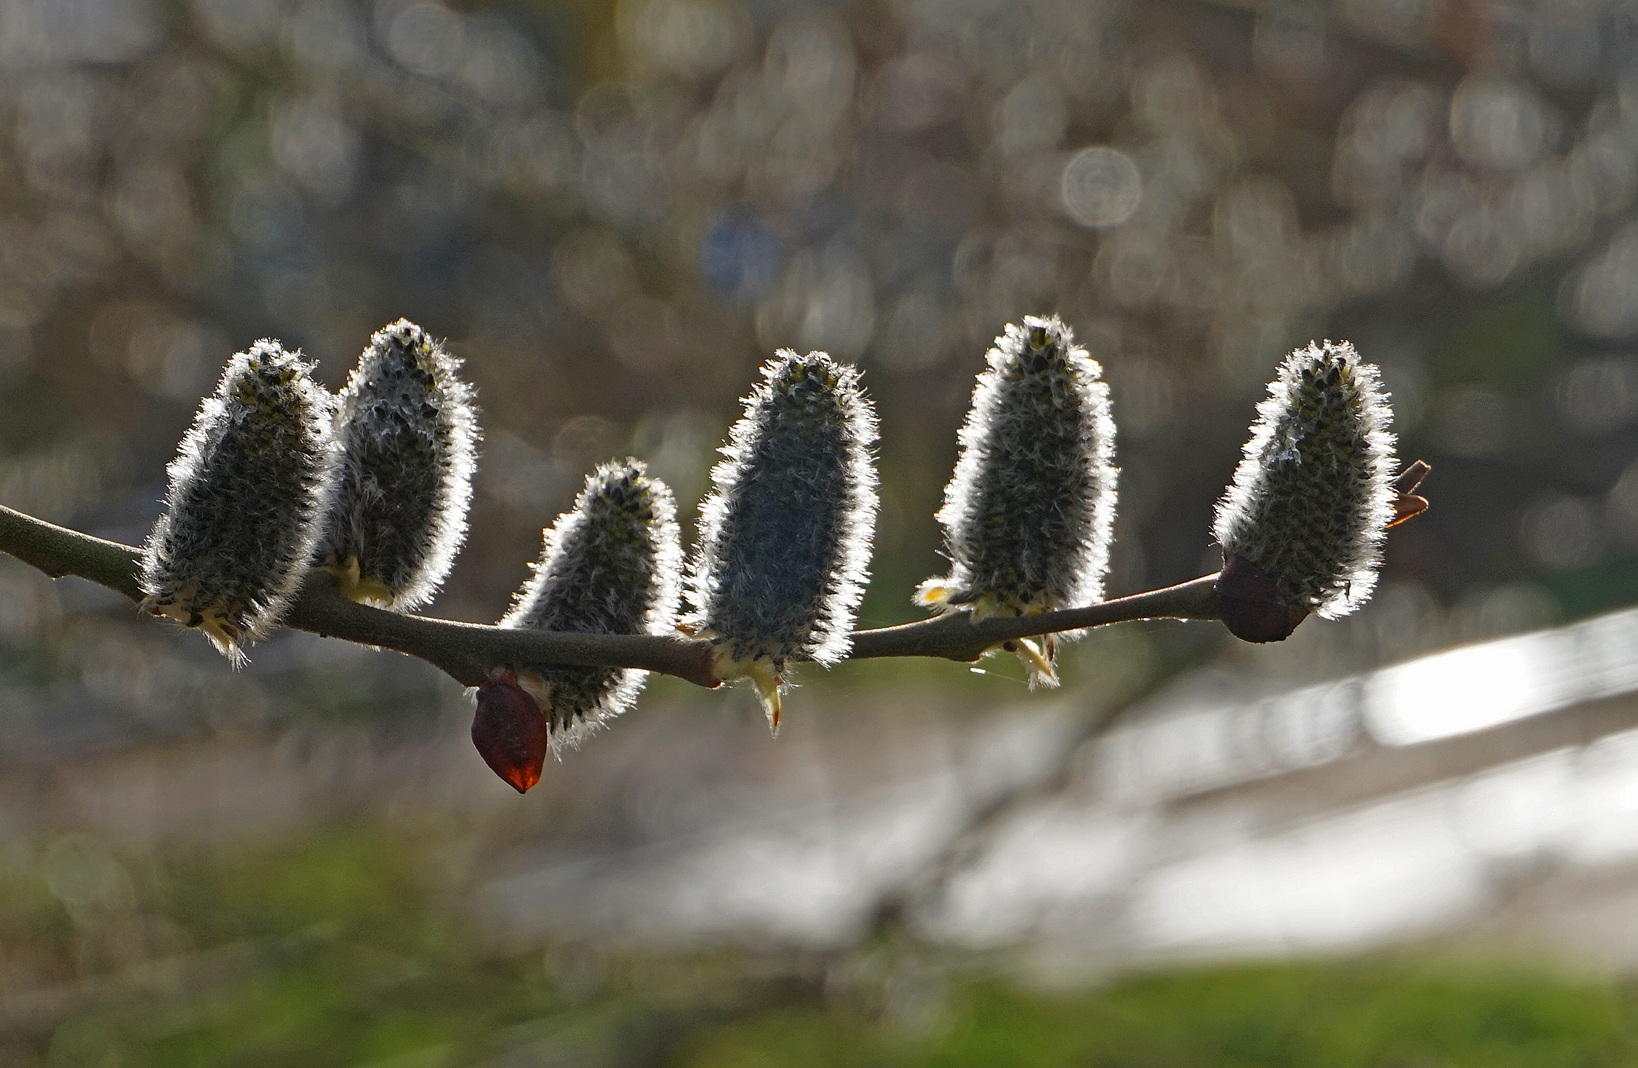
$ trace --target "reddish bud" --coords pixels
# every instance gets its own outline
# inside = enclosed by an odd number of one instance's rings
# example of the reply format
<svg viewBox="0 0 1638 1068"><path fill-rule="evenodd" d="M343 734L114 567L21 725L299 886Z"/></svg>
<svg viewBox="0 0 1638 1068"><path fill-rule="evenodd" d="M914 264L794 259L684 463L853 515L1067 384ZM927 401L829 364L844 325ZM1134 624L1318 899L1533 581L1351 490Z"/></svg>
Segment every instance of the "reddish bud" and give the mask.
<svg viewBox="0 0 1638 1068"><path fill-rule="evenodd" d="M1432 468L1420 459L1410 464L1395 479L1391 486L1395 495L1393 500L1394 516L1387 526L1392 527L1418 515L1429 507L1427 499L1412 493Z"/></svg>
<svg viewBox="0 0 1638 1068"><path fill-rule="evenodd" d="M1393 502L1395 511L1394 518L1387 524L1390 528L1406 521L1420 514L1430 506L1426 498L1412 494L1405 494L1396 498Z"/></svg>
<svg viewBox="0 0 1638 1068"><path fill-rule="evenodd" d="M1274 579L1241 557L1225 554L1224 565L1216 586L1221 608L1223 622L1236 637L1249 642L1262 643L1283 640L1290 636L1311 611L1307 606L1288 604L1282 599Z"/></svg>
<svg viewBox="0 0 1638 1068"><path fill-rule="evenodd" d="M490 679L477 688L477 706L471 730L473 743L488 766L500 777L520 793L525 792L539 781L548 746L548 724L535 699L519 685L515 672L508 669L492 675Z"/></svg>

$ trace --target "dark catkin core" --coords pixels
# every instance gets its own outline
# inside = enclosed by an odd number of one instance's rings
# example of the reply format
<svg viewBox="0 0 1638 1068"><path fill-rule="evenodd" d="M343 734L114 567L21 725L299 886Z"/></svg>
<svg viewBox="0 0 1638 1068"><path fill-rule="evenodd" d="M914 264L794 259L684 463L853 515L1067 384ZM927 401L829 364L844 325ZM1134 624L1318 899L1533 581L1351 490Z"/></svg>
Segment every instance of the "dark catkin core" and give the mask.
<svg viewBox="0 0 1638 1068"><path fill-rule="evenodd" d="M1328 342L1291 353L1259 409L1259 418L1234 481L1219 506L1214 532L1227 554L1241 558L1268 575L1286 604L1311 608L1328 617L1343 616L1365 601L1374 586L1384 533L1392 512L1393 436L1387 431L1391 416L1374 367L1360 361L1351 344Z"/></svg>
<svg viewBox="0 0 1638 1068"><path fill-rule="evenodd" d="M662 633L674 625L681 557L673 497L665 484L648 475L642 463L629 459L603 465L589 476L573 510L561 516L546 536L546 544L533 576L518 595L501 626L542 630L616 634ZM542 706L557 744L574 740L575 732L592 727L630 705L646 675L633 669L547 665L526 665L547 691Z"/></svg>
<svg viewBox="0 0 1638 1068"><path fill-rule="evenodd" d="M191 627L203 627L228 656L238 657L240 644L260 637L286 609L307 567L331 486L331 399L310 377L311 366L272 341L262 341L230 360L214 396L205 400L172 465L165 510L144 548L142 583L150 607Z"/></svg>
<svg viewBox="0 0 1638 1068"><path fill-rule="evenodd" d="M695 625L718 639L736 660L766 659L780 673L790 659L805 658L829 663L844 655L866 577L876 506L876 483L869 453L875 437L875 418L859 387L857 370L816 352L802 357L786 350L764 367L765 382L747 399L746 412L724 450L727 459L713 471L714 493L703 507L701 543L691 583Z"/></svg>
<svg viewBox="0 0 1638 1068"><path fill-rule="evenodd" d="M1070 331L1059 319L1027 317L1022 327L1010 324L988 355L989 368L979 377L969 418L960 435L962 452L939 515L953 567L942 594L945 607L975 604L1003 614L1053 610L1101 600L1113 520L1117 469L1113 466L1114 432L1107 387L1098 364L1074 344Z"/></svg>
<svg viewBox="0 0 1638 1068"><path fill-rule="evenodd" d="M459 361L417 326L402 319L374 334L339 399L337 435L339 449L338 486L321 551L323 562L332 569L355 571L345 580L375 599L396 608L411 608L429 599L447 574L464 538L478 435L472 389L458 377Z"/></svg>

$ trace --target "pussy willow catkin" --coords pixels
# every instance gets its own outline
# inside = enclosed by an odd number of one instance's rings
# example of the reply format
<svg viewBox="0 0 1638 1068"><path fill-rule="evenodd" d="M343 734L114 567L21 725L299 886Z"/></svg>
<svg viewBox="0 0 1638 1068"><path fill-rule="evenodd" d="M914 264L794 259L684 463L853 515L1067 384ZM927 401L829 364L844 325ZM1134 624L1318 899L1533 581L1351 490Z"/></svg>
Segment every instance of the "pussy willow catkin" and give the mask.
<svg viewBox="0 0 1638 1068"><path fill-rule="evenodd" d="M310 376L312 365L268 339L230 358L214 395L205 399L170 466L166 507L143 548L141 581L146 609L202 631L233 662L243 661L243 646L263 636L278 620L292 600L311 559L333 482L332 399Z"/></svg>
<svg viewBox="0 0 1638 1068"><path fill-rule="evenodd" d="M1331 619L1346 615L1367 601L1375 585L1386 527L1394 516L1392 478L1394 438L1388 429L1392 415L1375 367L1361 361L1351 343L1328 341L1291 352L1270 385L1233 480L1218 505L1213 530L1229 565L1249 564L1267 578L1283 605Z"/></svg>
<svg viewBox="0 0 1638 1068"><path fill-rule="evenodd" d="M464 540L478 434L472 388L458 376L459 362L418 326L402 319L375 333L338 399L336 435L338 448L337 487L319 553L324 567L336 573L341 593L351 599L406 611L429 600L447 575Z"/></svg>
<svg viewBox="0 0 1638 1068"><path fill-rule="evenodd" d="M665 633L673 628L677 612L682 561L673 495L664 483L649 475L641 462L630 459L604 464L588 476L572 510L560 516L545 536L543 551L531 577L500 624L507 627L609 634ZM646 672L634 669L545 665L518 665L517 681L535 697L547 719L553 748L576 744L581 737L631 705L646 679Z"/></svg>
<svg viewBox="0 0 1638 1068"><path fill-rule="evenodd" d="M959 435L960 454L937 518L944 528L950 574L925 581L918 590L917 602L941 610L971 610L977 617L1029 615L1101 601L1115 513L1117 470L1113 463L1115 431L1108 388L1100 368L1057 317L1025 317L1022 326L1009 324L987 355L988 368L979 375L969 415ZM1015 643L1035 685L1057 683L1052 665L1054 638L1047 636L1040 647L1028 639Z"/></svg>
<svg viewBox="0 0 1638 1068"><path fill-rule="evenodd" d="M876 438L876 415L859 385L857 369L816 352L801 356L784 349L762 367L763 379L746 399L744 415L732 429L724 460L712 470L713 490L701 508L699 544L689 577L690 623L699 635L714 641L714 668L719 679L753 679L772 725L778 729L782 691L791 661L806 659L828 664L844 658L865 586L878 499L871 451Z"/></svg>

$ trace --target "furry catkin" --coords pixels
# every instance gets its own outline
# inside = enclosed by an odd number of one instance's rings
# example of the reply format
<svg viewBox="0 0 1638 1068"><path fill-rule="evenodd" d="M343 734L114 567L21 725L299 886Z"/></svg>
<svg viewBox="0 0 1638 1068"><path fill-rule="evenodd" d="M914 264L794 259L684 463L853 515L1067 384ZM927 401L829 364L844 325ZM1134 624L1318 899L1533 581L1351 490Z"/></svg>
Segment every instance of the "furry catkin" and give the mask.
<svg viewBox="0 0 1638 1068"><path fill-rule="evenodd" d="M762 367L763 381L753 390L723 452L726 458L712 470L713 490L701 509L699 543L689 579L690 625L715 643L715 671L720 679L752 678L774 728L779 722L780 694L791 660L808 659L827 664L844 658L867 578L877 499L877 478L871 461L877 418L859 385L857 369L816 352L803 357L784 349Z"/></svg>
<svg viewBox="0 0 1638 1068"><path fill-rule="evenodd" d="M263 340L229 359L214 395L205 399L170 466L166 507L143 548L141 581L146 609L202 631L235 664L244 660L243 647L263 636L276 623L294 597L312 556L333 481L332 398L309 377L313 366L272 340Z"/></svg>
<svg viewBox="0 0 1638 1068"><path fill-rule="evenodd" d="M1386 527L1394 519L1393 436L1388 429L1392 416L1375 367L1361 361L1350 342L1327 342L1291 352L1258 408L1258 417L1231 485L1217 507L1213 533L1222 546L1226 562L1243 561L1267 577L1283 605L1331 618L1347 615L1367 600L1375 585Z"/></svg>
<svg viewBox="0 0 1638 1068"><path fill-rule="evenodd" d="M351 599L406 611L429 600L447 575L464 540L478 434L472 388L458 377L459 362L417 325L401 319L375 333L339 397L336 432L338 448L337 487L319 553L324 567L337 575L340 591Z"/></svg>
<svg viewBox="0 0 1638 1068"><path fill-rule="evenodd" d="M664 483L648 475L642 462L629 459L602 465L587 478L572 510L560 516L545 536L542 556L500 625L506 627L608 634L664 633L673 628L676 619L682 558L672 493ZM631 705L646 678L646 672L634 669L548 665L518 666L518 681L534 695L547 719L554 749L570 745Z"/></svg>
<svg viewBox="0 0 1638 1068"><path fill-rule="evenodd" d="M944 528L950 574L924 582L917 592L918 603L941 610L971 610L977 617L1029 615L1101 601L1115 513L1117 470L1113 464L1115 432L1108 389L1098 365L1057 317L1025 317L1022 326L1009 324L987 355L988 369L979 375L969 416L959 434L960 454L937 518ZM1032 685L1057 683L1051 664L1055 642L1048 636L1041 651L1028 639L1015 644L1030 671Z"/></svg>

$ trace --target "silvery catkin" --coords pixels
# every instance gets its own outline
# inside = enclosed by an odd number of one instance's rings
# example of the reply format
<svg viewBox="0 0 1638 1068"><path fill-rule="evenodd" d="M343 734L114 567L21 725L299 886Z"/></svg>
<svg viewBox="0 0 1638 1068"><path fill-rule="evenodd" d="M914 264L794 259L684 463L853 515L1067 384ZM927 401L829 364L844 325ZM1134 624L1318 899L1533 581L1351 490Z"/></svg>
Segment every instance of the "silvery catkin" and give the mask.
<svg viewBox="0 0 1638 1068"><path fill-rule="evenodd" d="M338 448L337 487L319 553L324 567L336 574L341 592L350 599L406 611L429 600L447 575L464 540L478 434L472 388L458 376L460 362L416 325L402 318L374 334L338 399L336 435Z"/></svg>
<svg viewBox="0 0 1638 1068"><path fill-rule="evenodd" d="M688 584L691 612L688 621L698 635L714 642L713 667L719 679L751 678L773 727L778 730L782 689L791 661L806 659L829 665L845 657L867 577L877 500L877 477L871 461L877 423L873 409L859 386L857 369L817 352L802 356L783 349L762 368L763 380L744 401L745 410L722 451L726 458L712 470L713 490L701 508L699 541Z"/></svg>
<svg viewBox="0 0 1638 1068"><path fill-rule="evenodd" d="M1219 591L1230 597L1246 595L1241 576L1249 564L1260 585L1271 586L1272 601L1289 610L1296 621L1311 611L1327 619L1345 616L1367 601L1375 585L1386 527L1394 519L1393 446L1390 409L1375 366L1362 362L1350 342L1327 342L1291 352L1269 388L1232 483L1217 507L1213 533L1224 549L1225 570ZM1227 618L1236 633L1254 640L1273 640L1291 631L1260 637L1244 634Z"/></svg>
<svg viewBox="0 0 1638 1068"><path fill-rule="evenodd" d="M236 665L244 659L243 646L262 637L289 607L312 557L332 483L332 398L309 377L313 366L272 340L263 340L229 359L214 395L205 399L168 469L169 485L164 511L143 547L141 582L145 609L201 631Z"/></svg>
<svg viewBox="0 0 1638 1068"><path fill-rule="evenodd" d="M649 475L641 462L628 459L604 464L588 476L572 510L560 516L545 535L542 556L500 625L506 627L608 634L667 633L675 626L682 560L673 494L663 482ZM553 749L575 745L583 736L631 705L648 674L636 669L550 665L518 665L517 680L535 698L547 720Z"/></svg>
<svg viewBox="0 0 1638 1068"><path fill-rule="evenodd" d="M1113 463L1115 431L1108 387L1097 364L1057 317L1025 317L1022 326L1009 323L987 355L988 368L978 376L969 415L959 434L960 454L937 519L945 529L945 546L951 565L948 576L926 580L918 589L917 602L943 611L970 610L977 617L1030 615L1101 601L1114 519L1118 472ZM1055 685L1053 636L1047 635L1040 649L1028 638L1013 645L1029 669L1031 685Z"/></svg>

